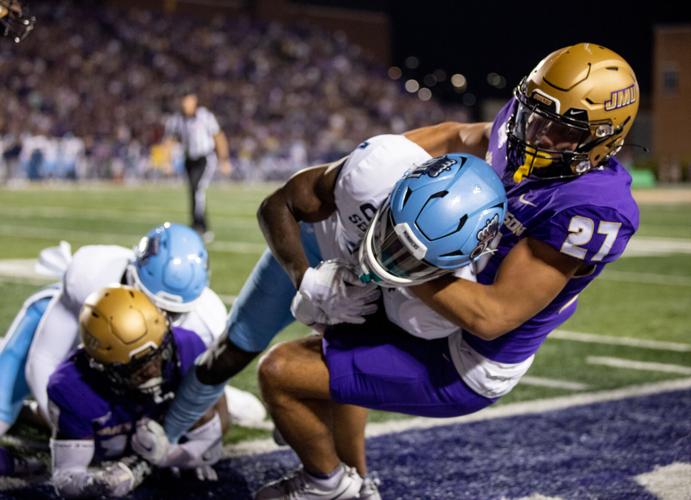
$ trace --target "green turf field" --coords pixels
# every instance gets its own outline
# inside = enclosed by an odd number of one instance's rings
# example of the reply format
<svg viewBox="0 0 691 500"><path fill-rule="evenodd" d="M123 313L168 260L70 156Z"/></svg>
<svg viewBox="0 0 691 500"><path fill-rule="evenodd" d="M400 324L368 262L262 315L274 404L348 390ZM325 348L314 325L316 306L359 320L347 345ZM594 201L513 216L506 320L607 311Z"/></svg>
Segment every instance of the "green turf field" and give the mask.
<svg viewBox="0 0 691 500"><path fill-rule="evenodd" d="M186 222L188 196L181 186L126 187L122 186L62 186L55 187L34 187L11 190L0 188L0 209L3 216L0 225L0 261L34 258L42 248L55 245L61 239L69 241L75 249L85 244L108 243L133 246L147 230L163 221ZM623 258L609 267L582 296L578 312L563 328L567 330L622 338L670 342L691 345L691 249L681 253ZM605 343L579 342L569 339L549 339L539 353L528 375L555 381L584 384L581 389L520 384L502 403L610 388L691 375L691 350L662 344L647 346L618 345L604 338ZM273 187L262 186L224 186L211 189L209 195L210 220L217 238L210 246L213 290L228 298L237 294L263 247L263 240L256 223L255 212L259 202ZM680 238L691 247L691 204L643 205L640 238ZM37 282L5 272L0 277L0 336L4 333L25 297L38 288ZM234 379L235 386L257 392L255 364ZM606 357L645 363L629 367L613 367L601 364ZM235 429L228 438L233 441L264 434L259 431ZM305 327L293 325L279 339L286 339L308 333ZM385 414L375 414L372 419L392 418Z"/></svg>

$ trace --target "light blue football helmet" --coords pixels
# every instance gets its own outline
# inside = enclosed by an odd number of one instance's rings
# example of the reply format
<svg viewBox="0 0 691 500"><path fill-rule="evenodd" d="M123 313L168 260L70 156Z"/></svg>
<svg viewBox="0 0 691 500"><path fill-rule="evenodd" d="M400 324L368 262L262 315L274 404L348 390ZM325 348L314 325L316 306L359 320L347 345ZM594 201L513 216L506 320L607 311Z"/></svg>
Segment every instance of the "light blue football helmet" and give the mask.
<svg viewBox="0 0 691 500"><path fill-rule="evenodd" d="M178 313L189 312L208 284L209 280L208 263L208 254L202 239L192 228L179 224L166 223L152 230L142 238L135 250L135 261L127 268L131 284L142 290L158 307L166 311Z"/></svg>
<svg viewBox="0 0 691 500"><path fill-rule="evenodd" d="M457 153L431 159L408 173L395 185L389 197L378 210L367 230L359 251L362 281L374 280L383 286L398 287L417 285L458 269L478 259L491 250L490 245L498 234L507 209L507 197L500 178L486 162L471 155Z"/></svg>

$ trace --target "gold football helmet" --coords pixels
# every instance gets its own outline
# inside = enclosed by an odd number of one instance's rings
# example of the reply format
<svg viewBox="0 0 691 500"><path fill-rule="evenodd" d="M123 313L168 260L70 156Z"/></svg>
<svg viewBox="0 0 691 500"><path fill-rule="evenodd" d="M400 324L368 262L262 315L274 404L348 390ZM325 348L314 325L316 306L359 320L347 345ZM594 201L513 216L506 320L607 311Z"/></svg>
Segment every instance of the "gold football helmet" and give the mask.
<svg viewBox="0 0 691 500"><path fill-rule="evenodd" d="M137 389L146 393L156 390L162 383L163 363L173 357L168 320L164 313L155 306L143 292L127 286L113 286L94 293L87 298L80 313L80 336L91 367L101 371L118 387L124 389Z"/></svg>
<svg viewBox="0 0 691 500"><path fill-rule="evenodd" d="M0 33L4 36L8 36L13 38L14 42L18 43L22 40L33 30L35 22L35 18L27 14L27 10L19 0L0 0Z"/></svg>
<svg viewBox="0 0 691 500"><path fill-rule="evenodd" d="M514 182L520 182L524 177L557 178L576 176L601 166L620 150L633 123L638 109L639 87L633 70L621 56L602 46L588 43L582 43L554 51L542 60L513 92L518 102L507 129L509 163L514 170Z"/></svg>

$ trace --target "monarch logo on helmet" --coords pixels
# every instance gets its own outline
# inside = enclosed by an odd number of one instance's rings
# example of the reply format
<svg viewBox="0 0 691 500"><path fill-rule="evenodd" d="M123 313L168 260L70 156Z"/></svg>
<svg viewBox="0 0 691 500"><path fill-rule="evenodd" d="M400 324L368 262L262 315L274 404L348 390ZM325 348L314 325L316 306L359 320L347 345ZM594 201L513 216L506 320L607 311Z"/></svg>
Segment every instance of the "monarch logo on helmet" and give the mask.
<svg viewBox="0 0 691 500"><path fill-rule="evenodd" d="M470 258L475 258L485 251L486 249L499 232L499 217L497 213L491 219L487 220L485 225L477 234L478 245L472 253Z"/></svg>
<svg viewBox="0 0 691 500"><path fill-rule="evenodd" d="M632 104L637 101L636 90L635 84L633 84L628 87L611 92L610 99L604 102L604 109L607 111L612 111Z"/></svg>
<svg viewBox="0 0 691 500"><path fill-rule="evenodd" d="M447 156L439 158L434 158L427 161L415 169L406 176L406 178L418 178L424 175L435 178L442 174L443 172L450 171L453 166L458 162L454 159L450 158Z"/></svg>

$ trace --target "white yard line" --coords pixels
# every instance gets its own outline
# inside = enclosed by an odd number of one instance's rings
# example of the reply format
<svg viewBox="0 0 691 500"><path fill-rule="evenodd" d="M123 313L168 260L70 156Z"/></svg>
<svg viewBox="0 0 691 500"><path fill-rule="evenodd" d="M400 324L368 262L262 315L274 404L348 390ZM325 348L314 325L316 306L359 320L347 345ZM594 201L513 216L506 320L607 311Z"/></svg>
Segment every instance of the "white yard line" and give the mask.
<svg viewBox="0 0 691 500"><path fill-rule="evenodd" d="M651 237L633 237L628 244L623 256L627 257L665 255L676 253L691 254L691 239Z"/></svg>
<svg viewBox="0 0 691 500"><path fill-rule="evenodd" d="M537 386L558 389L563 389L575 391L580 391L588 389L588 385L581 383L564 380L532 376L523 376L520 381L521 385Z"/></svg>
<svg viewBox="0 0 691 500"><path fill-rule="evenodd" d="M549 335L548 339L553 339L591 343L610 345L615 345L678 352L691 352L691 344L643 339L627 337L621 337L563 330L557 330Z"/></svg>
<svg viewBox="0 0 691 500"><path fill-rule="evenodd" d="M596 365L645 371L654 371L668 373L672 373L684 375L691 375L691 366L687 366L653 362L645 362L614 357L588 356L585 363Z"/></svg>
<svg viewBox="0 0 691 500"><path fill-rule="evenodd" d="M232 305L237 298L237 296L235 295L219 295L219 298L227 305Z"/></svg>
<svg viewBox="0 0 691 500"><path fill-rule="evenodd" d="M650 395L673 391L691 389L691 377L628 387L612 390L577 394L548 399L541 399L521 402L495 407L490 407L477 413L460 417L446 419L416 418L368 424L367 429L367 436L372 437L405 431L413 429L422 429L454 424L460 424L523 415L531 415L592 404ZM243 443L226 447L226 456L253 455L273 451L280 449L272 439L263 439Z"/></svg>
<svg viewBox="0 0 691 500"><path fill-rule="evenodd" d="M3 236L42 239L53 239L56 243L63 239L70 242L75 240L96 244L112 243L125 239L131 241L133 245L141 239L142 235L136 235L117 233L113 234L97 233L90 231L72 230L38 227L26 227L7 225L0 225L0 235ZM255 254L264 250L267 246L262 243L235 241L216 241L209 245L209 250L227 253Z"/></svg>
<svg viewBox="0 0 691 500"><path fill-rule="evenodd" d="M669 465L656 467L653 471L639 475L634 478L637 482L656 498L660 500L682 500L691 498L691 464L687 463L676 462Z"/></svg>
<svg viewBox="0 0 691 500"><path fill-rule="evenodd" d="M98 209L90 208L87 213L81 208L72 208L57 206L43 206L39 208L17 207L3 208L3 215L8 219L12 219L12 215L18 218L25 218L38 217L50 219L60 219L71 218L80 220L99 221L127 221L154 224L152 215L132 214L130 208L124 208L120 210L108 209ZM247 228L259 229L255 215L223 214L217 214L219 220L215 220L214 227ZM166 217L161 220L184 219L188 216L187 210L172 210L166 209Z"/></svg>

